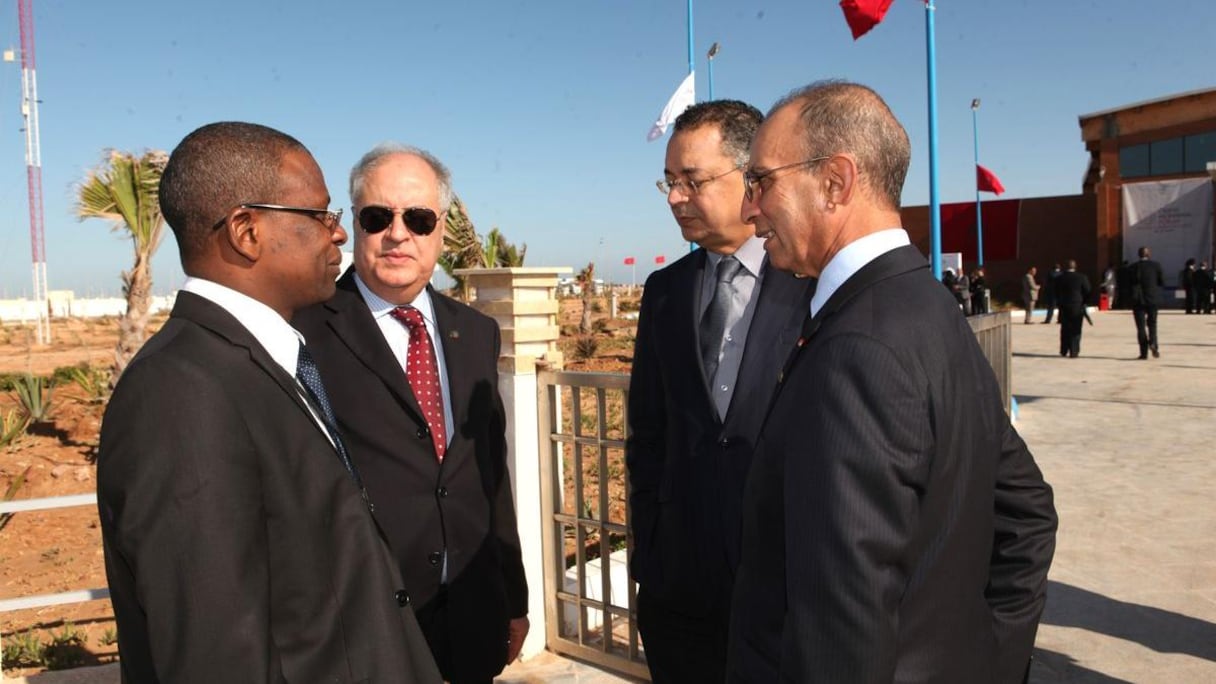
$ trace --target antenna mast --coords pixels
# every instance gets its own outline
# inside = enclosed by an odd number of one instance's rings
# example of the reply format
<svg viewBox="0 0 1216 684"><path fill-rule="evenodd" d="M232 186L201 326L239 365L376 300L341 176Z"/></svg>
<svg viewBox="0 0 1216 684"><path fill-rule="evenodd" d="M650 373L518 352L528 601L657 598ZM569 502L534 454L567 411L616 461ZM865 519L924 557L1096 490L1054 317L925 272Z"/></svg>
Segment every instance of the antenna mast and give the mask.
<svg viewBox="0 0 1216 684"><path fill-rule="evenodd" d="M34 29L31 0L18 0L22 72L22 102L21 109L24 122L30 221L30 230L34 292L33 298L37 308L37 339L39 344L49 344L51 340L49 314L49 295L48 291L41 170L39 125L34 42Z"/></svg>

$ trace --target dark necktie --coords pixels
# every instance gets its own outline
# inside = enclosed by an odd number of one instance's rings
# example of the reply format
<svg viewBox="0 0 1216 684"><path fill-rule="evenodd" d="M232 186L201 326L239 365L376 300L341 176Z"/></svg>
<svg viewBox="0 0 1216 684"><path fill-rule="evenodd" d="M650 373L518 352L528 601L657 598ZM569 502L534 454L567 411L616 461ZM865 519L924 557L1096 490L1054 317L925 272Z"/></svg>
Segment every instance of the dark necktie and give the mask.
<svg viewBox="0 0 1216 684"><path fill-rule="evenodd" d="M336 419L321 379L319 371L315 362L305 345L301 342L298 353L296 377L310 395L316 407L320 412L320 417L344 465L354 480L362 490L362 486L358 473L349 457L337 428Z"/></svg>
<svg viewBox="0 0 1216 684"><path fill-rule="evenodd" d="M440 384L439 372L435 352L422 315L418 309L409 305L392 309L391 315L408 328L410 340L406 370L407 380L424 414L435 448L437 459L442 462L447 444L443 399Z"/></svg>
<svg viewBox="0 0 1216 684"><path fill-rule="evenodd" d="M731 286L732 281L743 265L733 256L728 256L721 259L717 265L715 289L711 300L701 320L699 328L699 337L700 349L707 380L712 383L718 366L720 352L732 303L733 290Z"/></svg>

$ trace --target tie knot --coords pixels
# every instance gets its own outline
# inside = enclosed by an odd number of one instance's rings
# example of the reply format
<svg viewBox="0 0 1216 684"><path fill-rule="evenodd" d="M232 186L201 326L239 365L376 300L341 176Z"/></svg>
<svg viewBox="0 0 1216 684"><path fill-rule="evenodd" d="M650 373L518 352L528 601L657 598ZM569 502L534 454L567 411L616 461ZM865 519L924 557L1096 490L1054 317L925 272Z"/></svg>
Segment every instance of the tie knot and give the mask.
<svg viewBox="0 0 1216 684"><path fill-rule="evenodd" d="M742 264L733 256L727 256L720 261L717 268L717 280L720 282L728 282L732 281L742 267Z"/></svg>
<svg viewBox="0 0 1216 684"><path fill-rule="evenodd" d="M392 310L391 315L406 326L412 332L416 331L420 329L425 330L425 322L421 313L417 308L410 306L399 306Z"/></svg>

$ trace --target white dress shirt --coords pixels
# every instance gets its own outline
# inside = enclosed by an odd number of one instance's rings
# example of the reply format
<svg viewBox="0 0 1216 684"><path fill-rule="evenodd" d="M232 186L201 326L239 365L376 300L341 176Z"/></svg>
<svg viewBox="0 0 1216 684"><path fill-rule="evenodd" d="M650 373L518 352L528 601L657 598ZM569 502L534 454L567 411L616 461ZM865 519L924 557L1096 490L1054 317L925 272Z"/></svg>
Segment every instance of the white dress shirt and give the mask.
<svg viewBox="0 0 1216 684"><path fill-rule="evenodd" d="M907 233L901 227L876 232L865 236L845 246L832 258L824 268L817 283L816 291L810 303L810 314L813 318L822 308L839 287L871 261L888 252L910 244Z"/></svg>
<svg viewBox="0 0 1216 684"><path fill-rule="evenodd" d="M724 419L735 389L751 322L756 308L756 295L761 288L765 258L764 240L753 235L732 255L743 265L732 281L733 294L719 354L719 364L714 377L708 379L712 397L720 418ZM707 260L702 278L700 307L698 322L704 315L715 292L717 267L725 256L707 250Z"/></svg>

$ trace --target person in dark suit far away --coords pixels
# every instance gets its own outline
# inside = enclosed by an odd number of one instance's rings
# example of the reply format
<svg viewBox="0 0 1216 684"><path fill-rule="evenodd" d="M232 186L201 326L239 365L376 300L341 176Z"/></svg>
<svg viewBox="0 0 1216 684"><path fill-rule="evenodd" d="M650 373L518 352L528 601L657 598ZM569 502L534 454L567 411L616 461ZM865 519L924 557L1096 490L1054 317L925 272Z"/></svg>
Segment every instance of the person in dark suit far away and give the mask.
<svg viewBox="0 0 1216 684"><path fill-rule="evenodd" d="M440 677L418 626L394 560L377 527L362 476L352 463L303 339L288 323L295 311L332 296L346 234L330 201L321 170L303 144L279 131L245 122L208 124L186 136L170 156L159 186L160 209L174 232L186 278L167 323L143 347L121 377L104 416L98 459L98 503L108 581L117 622L122 679L126 682L440 682Z"/></svg>
<svg viewBox="0 0 1216 684"><path fill-rule="evenodd" d="M1158 309L1161 290L1164 286L1163 270L1159 262L1151 259L1151 249L1145 245L1138 249L1139 260L1135 263L1129 266L1130 304L1131 302L1139 347L1139 359L1146 360L1150 351L1154 358L1159 358L1158 332L1157 325Z"/></svg>
<svg viewBox="0 0 1216 684"><path fill-rule="evenodd" d="M383 143L365 154L350 172L350 193L354 216L354 264L339 281L333 298L297 314L296 323L309 339L352 453L377 507L377 517L396 556L426 638L445 679L453 683L488 682L517 657L529 627L526 583L507 463L504 408L497 388L500 329L494 320L434 290L428 285L444 243L445 221L453 197L449 170L429 152L397 143Z"/></svg>
<svg viewBox="0 0 1216 684"><path fill-rule="evenodd" d="M1083 321L1087 318L1086 305L1091 292L1091 286L1087 276L1076 271L1076 261L1069 259L1066 264L1066 270L1055 279L1056 297L1060 319L1060 355L1075 358L1079 356L1081 339L1083 330Z"/></svg>
<svg viewBox="0 0 1216 684"><path fill-rule="evenodd" d="M678 118L667 148L663 180L657 182L685 239L702 247L648 277L642 299L629 394L630 435L625 450L631 486L631 522L635 543L631 559L633 577L638 581L638 624L653 682L722 682L724 675L730 589L738 562L742 491L756 437L783 359L796 338L814 282L772 269L752 226L739 219L743 191L740 173L748 159L749 145L762 116L758 109L739 101L712 101L693 105Z"/></svg>
<svg viewBox="0 0 1216 684"><path fill-rule="evenodd" d="M744 494L743 548L733 594L728 657L729 682L1021 682L1026 675L1044 599L1057 522L1050 488L1005 413L997 381L968 324L900 226L899 200L910 157L909 137L880 97L865 86L830 80L795 91L774 106L753 141L742 216L754 224L774 267L819 279L798 343L787 361L761 433Z"/></svg>

